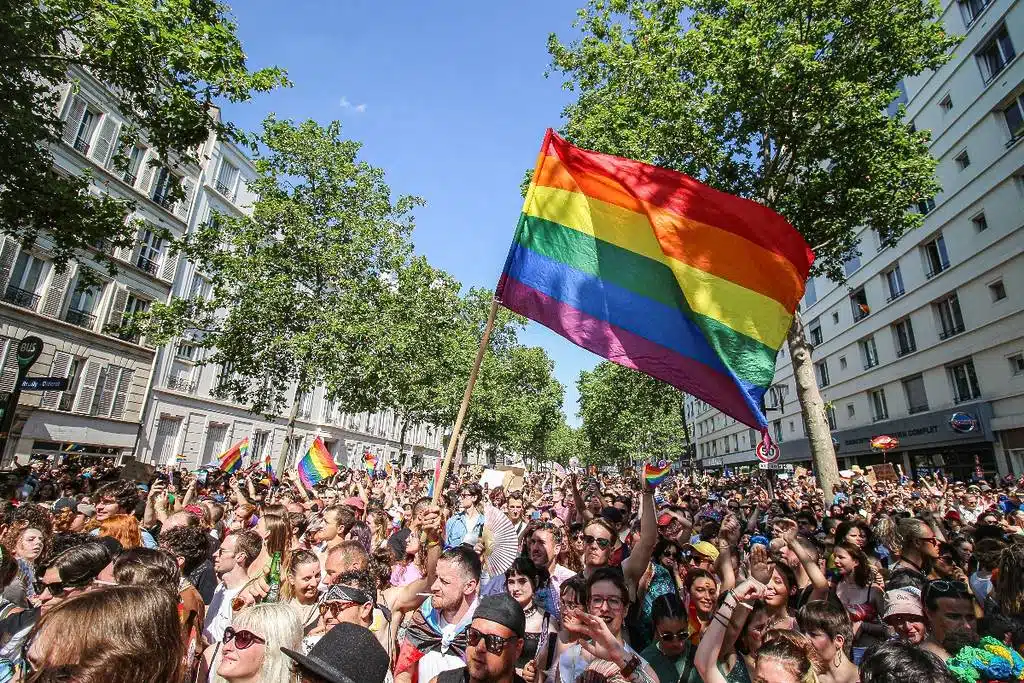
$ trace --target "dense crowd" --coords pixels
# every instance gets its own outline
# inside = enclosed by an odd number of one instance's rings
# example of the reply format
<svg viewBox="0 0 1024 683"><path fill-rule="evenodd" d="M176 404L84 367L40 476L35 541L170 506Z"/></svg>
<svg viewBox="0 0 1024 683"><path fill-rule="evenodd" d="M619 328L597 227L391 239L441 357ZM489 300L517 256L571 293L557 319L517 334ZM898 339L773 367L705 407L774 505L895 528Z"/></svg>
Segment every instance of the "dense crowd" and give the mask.
<svg viewBox="0 0 1024 683"><path fill-rule="evenodd" d="M83 459L54 466L39 460L0 479L6 503L0 535L0 681L285 683L614 682L757 683L981 681L1024 680L1024 480L953 482L939 475L881 483L859 476L846 480L828 503L810 476L777 479L678 474L654 483L632 471L527 473L494 487L481 486L481 470L464 467L450 474L435 506L428 473L343 471L309 491L288 475L279 480L260 469L238 472L167 470L140 483L112 464Z"/></svg>

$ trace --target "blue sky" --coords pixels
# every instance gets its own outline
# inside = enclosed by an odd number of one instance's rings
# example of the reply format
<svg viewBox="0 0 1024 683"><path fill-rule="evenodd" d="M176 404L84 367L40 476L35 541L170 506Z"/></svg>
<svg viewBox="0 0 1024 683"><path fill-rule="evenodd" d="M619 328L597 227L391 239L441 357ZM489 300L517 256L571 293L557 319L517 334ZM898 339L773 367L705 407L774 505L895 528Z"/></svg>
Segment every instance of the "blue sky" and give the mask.
<svg viewBox="0 0 1024 683"><path fill-rule="evenodd" d="M425 197L428 206L418 211L414 240L418 251L468 285L495 287L522 203L519 187L524 171L533 166L545 129L560 125L560 111L572 96L560 88L561 79L543 77L548 64L545 40L551 31L567 36L581 0L522 0L490 3L345 0L240 0L234 6L240 36L253 69L274 64L286 68L294 86L241 105L225 107L225 115L246 129L255 129L268 112L292 119L341 120L343 136L364 142L364 159L385 169L393 191ZM544 347L556 362L555 373L566 387L566 414L575 425L577 373L594 366L598 358L532 322L522 341Z"/></svg>

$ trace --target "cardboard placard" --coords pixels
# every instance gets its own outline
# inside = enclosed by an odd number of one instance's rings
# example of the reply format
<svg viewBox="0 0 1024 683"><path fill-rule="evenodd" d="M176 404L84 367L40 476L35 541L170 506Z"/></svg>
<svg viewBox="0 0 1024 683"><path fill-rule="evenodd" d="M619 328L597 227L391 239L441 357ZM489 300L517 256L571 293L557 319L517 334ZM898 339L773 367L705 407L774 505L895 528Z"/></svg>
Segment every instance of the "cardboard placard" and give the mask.
<svg viewBox="0 0 1024 683"><path fill-rule="evenodd" d="M133 460L125 464L119 476L120 480L130 480L148 484L152 479L157 468L153 465Z"/></svg>
<svg viewBox="0 0 1024 683"><path fill-rule="evenodd" d="M899 477L895 470L894 466L890 463L881 463L870 468L869 480L873 484L877 482L899 482Z"/></svg>

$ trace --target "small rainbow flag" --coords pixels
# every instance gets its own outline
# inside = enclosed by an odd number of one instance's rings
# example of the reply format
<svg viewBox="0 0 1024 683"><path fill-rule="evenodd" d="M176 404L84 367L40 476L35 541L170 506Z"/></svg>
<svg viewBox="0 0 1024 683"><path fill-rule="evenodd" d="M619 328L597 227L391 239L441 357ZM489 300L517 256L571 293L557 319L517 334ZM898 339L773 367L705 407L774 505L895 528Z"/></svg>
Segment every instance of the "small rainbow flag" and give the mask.
<svg viewBox="0 0 1024 683"><path fill-rule="evenodd" d="M297 469L302 484L307 488L311 489L322 480L337 473L338 468L323 442L322 438L318 436L298 464Z"/></svg>
<svg viewBox="0 0 1024 683"><path fill-rule="evenodd" d="M678 172L575 147L548 130L495 296L502 305L547 327L576 344L611 361L645 373L700 398L746 425L762 429L768 423L760 402L774 377L776 355L793 320L814 256L806 241L782 216L757 202L720 192Z"/></svg>
<svg viewBox="0 0 1024 683"><path fill-rule="evenodd" d="M436 461L432 480L431 481L427 495L432 497L440 477L442 462L442 458L438 457Z"/></svg>
<svg viewBox="0 0 1024 683"><path fill-rule="evenodd" d="M364 450L363 461L364 467L367 471L372 473L376 469L377 461L377 457L372 453L368 450Z"/></svg>
<svg viewBox="0 0 1024 683"><path fill-rule="evenodd" d="M655 488L666 479L670 471L670 467L667 462L662 461L657 464L644 463L643 473L646 484L651 489Z"/></svg>
<svg viewBox="0 0 1024 683"><path fill-rule="evenodd" d="M249 447L249 438L245 437L219 456L219 468L228 473L232 473L239 469L242 463L243 459L247 456Z"/></svg>

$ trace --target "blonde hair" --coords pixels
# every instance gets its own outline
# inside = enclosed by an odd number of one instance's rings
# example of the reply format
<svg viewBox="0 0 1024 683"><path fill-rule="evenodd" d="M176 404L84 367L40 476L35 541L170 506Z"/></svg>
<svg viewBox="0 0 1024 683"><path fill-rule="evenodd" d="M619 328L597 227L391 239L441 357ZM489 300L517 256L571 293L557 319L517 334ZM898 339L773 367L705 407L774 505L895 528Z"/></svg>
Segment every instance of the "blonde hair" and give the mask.
<svg viewBox="0 0 1024 683"><path fill-rule="evenodd" d="M235 629L251 631L262 638L265 642L264 660L261 668L260 683L285 683L294 679L290 658L282 652L281 647L299 651L302 638L302 628L298 611L284 603L263 603L253 605L238 612L232 619L232 625ZM217 659L212 665L214 676L210 679L215 683L228 683L226 679L215 673L220 664L220 651Z"/></svg>
<svg viewBox="0 0 1024 683"><path fill-rule="evenodd" d="M820 675L827 671L827 665L822 659L816 648L807 636L793 631L772 630L765 634L764 643L756 654L756 659L770 658L778 661L801 683L818 683Z"/></svg>

